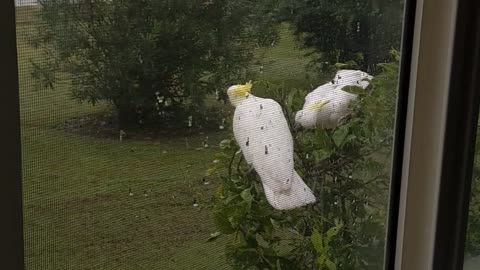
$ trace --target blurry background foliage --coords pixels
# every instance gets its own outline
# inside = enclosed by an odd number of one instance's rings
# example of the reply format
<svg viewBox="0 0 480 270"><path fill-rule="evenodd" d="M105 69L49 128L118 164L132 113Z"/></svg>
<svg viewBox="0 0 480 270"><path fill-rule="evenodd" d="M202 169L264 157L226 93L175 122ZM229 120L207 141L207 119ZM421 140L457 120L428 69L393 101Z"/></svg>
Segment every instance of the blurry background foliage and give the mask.
<svg viewBox="0 0 480 270"><path fill-rule="evenodd" d="M253 49L271 44L277 37L274 27L271 1L233 0L177 0L173 1L135 0L104 1L100 0L40 0L42 7L41 17L44 23L39 26L39 34L32 41L35 46L41 48L47 61L34 62L34 76L42 87L53 88L56 83L67 81L71 84L71 94L74 99L94 104L100 101L107 101L114 105L118 113L121 128L169 122L178 124L178 119L185 121L189 115L203 111L207 94L217 93L217 99L223 99L224 88L233 81L244 81L247 76L247 68L253 57Z"/></svg>
<svg viewBox="0 0 480 270"><path fill-rule="evenodd" d="M225 100L225 88L233 82L241 82L254 77L256 72L249 68L254 58L254 50L260 47L273 46L278 42L278 24L283 21L292 25L302 46L311 49L308 53L313 57L312 65L324 72L332 72L337 63L345 63L342 68L359 68L375 75L376 64L385 62L391 49L399 49L403 9L403 0L372 0L368 1L348 0L293 1L289 0L178 0L174 1L132 0L103 1L99 0L40 0L42 7L41 17L44 23L39 26L38 33L31 41L35 46L42 49L44 61L33 62L34 69L32 73L41 88L53 88L57 83L66 82L71 85L71 94L74 99L95 104L103 100L114 105L118 114L119 125L123 128L176 124L187 122L188 115L197 114L204 110L209 96L215 94L216 100ZM195 121L195 125L201 126L209 124Z"/></svg>
<svg viewBox="0 0 480 270"><path fill-rule="evenodd" d="M293 24L296 34L303 42L305 47L314 49L316 59L313 64L322 70L329 70L335 63L355 63L356 67L372 74L376 74L376 64L389 60L389 50L394 49L399 50L403 17L403 10L404 0L340 0L284 0L281 9L280 18Z"/></svg>

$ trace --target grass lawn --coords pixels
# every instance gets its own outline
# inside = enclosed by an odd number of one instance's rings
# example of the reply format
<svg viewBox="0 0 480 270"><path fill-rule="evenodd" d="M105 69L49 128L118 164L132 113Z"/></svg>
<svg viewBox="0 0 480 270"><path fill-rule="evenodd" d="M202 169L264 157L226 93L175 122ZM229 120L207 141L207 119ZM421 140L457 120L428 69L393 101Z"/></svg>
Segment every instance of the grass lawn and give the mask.
<svg viewBox="0 0 480 270"><path fill-rule="evenodd" d="M30 75L30 59L39 59L39 52L27 44L26 37L36 34L25 12L18 16L18 37L23 154L25 242L27 269L192 269L228 269L225 260L223 238L211 243L206 241L215 229L211 221L209 203L218 182L213 179L210 185L204 185L202 179L211 161L219 141L228 136L228 131L208 134L211 147L205 150L201 146L206 134L194 134L190 136L167 137L138 141L128 139L121 142L115 138L100 139L67 132L53 128L69 119L111 110L106 104L94 107L87 104L80 104L70 99L68 85L52 90L37 91ZM295 82L307 86L310 82L305 77L305 66L308 61L296 47L291 32L283 26L281 43L266 51L259 51L265 58L262 79ZM198 207L193 206L194 200L198 203Z"/></svg>

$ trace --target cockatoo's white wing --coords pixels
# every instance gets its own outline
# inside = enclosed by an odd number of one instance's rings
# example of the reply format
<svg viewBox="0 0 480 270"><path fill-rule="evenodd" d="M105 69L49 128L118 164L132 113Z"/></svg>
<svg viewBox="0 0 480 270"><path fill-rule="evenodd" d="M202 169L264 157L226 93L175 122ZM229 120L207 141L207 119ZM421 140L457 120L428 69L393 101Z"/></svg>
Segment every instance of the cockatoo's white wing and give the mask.
<svg viewBox="0 0 480 270"><path fill-rule="evenodd" d="M305 98L304 108L314 104L320 100L324 100L329 98L331 94L331 93L335 88L335 86L331 83L327 83L323 85L318 87L308 94Z"/></svg>
<svg viewBox="0 0 480 270"><path fill-rule="evenodd" d="M305 128L314 128L318 127L329 128L333 127L335 124L329 119L334 112L336 105L331 101L334 97L334 93L336 86L331 83L326 83L309 93L305 98L305 102L301 111L297 113L296 122Z"/></svg>
<svg viewBox="0 0 480 270"><path fill-rule="evenodd" d="M273 100L251 96L236 107L234 122L234 131L235 137L245 155L247 162L253 165L255 169L263 179L268 179L266 183L276 192L286 191L290 189L293 176L293 140L287 123L280 106ZM275 181L270 184L270 180Z"/></svg>
<svg viewBox="0 0 480 270"><path fill-rule="evenodd" d="M326 83L313 91L307 95L302 111L300 111L298 117L296 117L296 121L305 128L310 128L310 129L318 127L323 128L332 128L336 127L341 119L349 114L349 104L358 97L357 95L343 91L343 85L335 85L331 83Z"/></svg>
<svg viewBox="0 0 480 270"><path fill-rule="evenodd" d="M248 123L248 122L252 121L249 111L244 109L240 109L237 107L234 114L233 125L233 132L236 140L239 145L243 155L247 164L252 165L253 163L253 152L252 148L250 144L250 137L252 137L253 131Z"/></svg>
<svg viewBox="0 0 480 270"><path fill-rule="evenodd" d="M271 205L281 210L296 208L315 201L315 197L311 191L297 174L294 169L293 150L293 139L282 109L279 104L272 100L255 97L252 95L236 107L233 124L234 134L237 141L241 148L247 162L252 165L262 180L267 198ZM306 189L302 192L299 192L298 187L301 186Z"/></svg>

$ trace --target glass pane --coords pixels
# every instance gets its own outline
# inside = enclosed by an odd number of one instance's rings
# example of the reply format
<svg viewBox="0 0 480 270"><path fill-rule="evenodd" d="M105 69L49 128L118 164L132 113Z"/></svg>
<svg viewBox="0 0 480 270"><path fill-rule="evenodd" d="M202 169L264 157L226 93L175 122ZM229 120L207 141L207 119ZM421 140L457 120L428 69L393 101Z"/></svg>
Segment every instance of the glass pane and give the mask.
<svg viewBox="0 0 480 270"><path fill-rule="evenodd" d="M466 244L465 251L465 259L464 270L474 270L480 268L480 196L480 133L478 129L477 132L475 151L475 155L472 188L472 192L470 201L468 223Z"/></svg>
<svg viewBox="0 0 480 270"><path fill-rule="evenodd" d="M382 269L399 61L403 6L403 0L345 1L234 0L16 0L20 83L24 187L26 269Z"/></svg>

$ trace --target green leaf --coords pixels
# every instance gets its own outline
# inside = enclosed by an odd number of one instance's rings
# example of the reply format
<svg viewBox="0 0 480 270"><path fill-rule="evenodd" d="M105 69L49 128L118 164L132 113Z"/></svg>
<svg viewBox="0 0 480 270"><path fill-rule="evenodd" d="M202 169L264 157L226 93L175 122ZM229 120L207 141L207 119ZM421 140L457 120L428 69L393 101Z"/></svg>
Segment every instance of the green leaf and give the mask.
<svg viewBox="0 0 480 270"><path fill-rule="evenodd" d="M337 267L336 266L331 260L327 259L325 261L325 266L330 270L337 270Z"/></svg>
<svg viewBox="0 0 480 270"><path fill-rule="evenodd" d="M274 229L280 229L281 227L280 223L275 220L271 218L270 217L270 221Z"/></svg>
<svg viewBox="0 0 480 270"><path fill-rule="evenodd" d="M284 104L291 107L293 103L295 96L297 93L297 91L295 90L291 90L288 94L286 98L286 104Z"/></svg>
<svg viewBox="0 0 480 270"><path fill-rule="evenodd" d="M253 198L251 194L251 189L249 188L250 189L246 189L242 191L240 195L243 200L249 203L251 203L253 200Z"/></svg>
<svg viewBox="0 0 480 270"><path fill-rule="evenodd" d="M324 248L322 237L322 235L317 231L319 230L314 230L311 236L311 241L314 247L317 252L322 254L325 251Z"/></svg>
<svg viewBox="0 0 480 270"><path fill-rule="evenodd" d="M330 228L326 233L325 242L325 244L327 247L333 237L337 236L340 230L343 226L342 224L339 224L334 227Z"/></svg>
<svg viewBox="0 0 480 270"><path fill-rule="evenodd" d="M324 149L320 149L313 152L313 153L315 160L317 163L322 161L330 157L332 153L329 151Z"/></svg>
<svg viewBox="0 0 480 270"><path fill-rule="evenodd" d="M348 134L348 128L344 127L341 127L335 131L333 135L333 139L337 147L341 147L343 144L345 139Z"/></svg>
<svg viewBox="0 0 480 270"><path fill-rule="evenodd" d="M235 232L236 230L232 227L230 222L229 220L229 216L222 210L214 210L213 213L213 217L214 223L217 228L221 233L226 234L231 234Z"/></svg>
<svg viewBox="0 0 480 270"><path fill-rule="evenodd" d="M317 259L318 268L321 269L322 269L325 264L325 262L327 259L327 258L325 254L321 254Z"/></svg>
<svg viewBox="0 0 480 270"><path fill-rule="evenodd" d="M225 204L229 204L240 196L236 195L231 195L233 196L228 196L224 201Z"/></svg>

